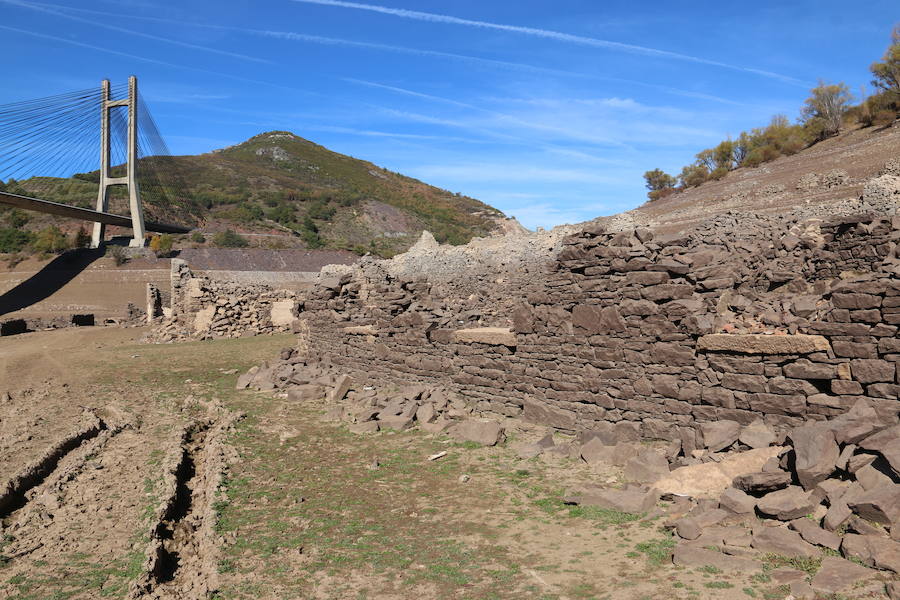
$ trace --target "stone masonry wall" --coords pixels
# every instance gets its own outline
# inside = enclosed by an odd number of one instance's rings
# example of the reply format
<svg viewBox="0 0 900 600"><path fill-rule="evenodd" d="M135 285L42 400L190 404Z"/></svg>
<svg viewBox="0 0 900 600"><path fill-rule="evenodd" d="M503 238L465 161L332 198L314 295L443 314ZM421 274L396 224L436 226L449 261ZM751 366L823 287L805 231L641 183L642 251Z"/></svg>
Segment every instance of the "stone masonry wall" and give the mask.
<svg viewBox="0 0 900 600"><path fill-rule="evenodd" d="M724 215L688 235L655 238L649 230L609 234L598 228L570 235L545 272L507 278L491 292L491 300L449 293L444 281L437 299L427 278L399 279L369 269L323 279L301 304L299 316L308 323L311 342L323 358L369 377L419 382L451 388L484 410L518 416L566 430L614 430L620 439L655 438L680 442L686 454L696 446L697 423L727 419L746 424L760 417L780 430L841 414L863 397L885 418L897 421L900 348L900 270L897 259L898 219L867 218L830 223L810 222L757 226Z"/></svg>

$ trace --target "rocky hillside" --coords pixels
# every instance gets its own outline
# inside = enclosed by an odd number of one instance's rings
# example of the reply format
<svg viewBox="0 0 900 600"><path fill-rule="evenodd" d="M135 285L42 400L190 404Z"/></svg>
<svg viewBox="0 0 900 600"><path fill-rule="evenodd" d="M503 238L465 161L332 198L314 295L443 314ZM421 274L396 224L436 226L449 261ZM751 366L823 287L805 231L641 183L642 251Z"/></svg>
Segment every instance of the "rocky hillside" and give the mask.
<svg viewBox="0 0 900 600"><path fill-rule="evenodd" d="M155 180L141 184L147 218L190 223L207 234L232 228L262 245L342 249L388 255L407 249L426 228L439 240L457 245L507 226L503 213L481 202L378 167L372 163L339 154L289 132L275 131L258 135L240 144L198 156L156 157L143 160L144 171L158 173L163 188L155 187ZM36 178L17 184L29 192L41 192L43 198L87 206L94 204L98 174L94 172L67 179Z"/></svg>
<svg viewBox="0 0 900 600"><path fill-rule="evenodd" d="M782 216L790 214L798 218L826 217L871 212L883 213L895 211L900 201L900 169L895 165L900 153L900 120L895 125L886 127L850 128L839 135L822 141L791 156L784 156L755 168L742 167L730 172L718 181L710 181L655 201L651 201L631 211L596 220L613 229L625 229L641 226L667 231L685 231L703 221L721 214Z"/></svg>

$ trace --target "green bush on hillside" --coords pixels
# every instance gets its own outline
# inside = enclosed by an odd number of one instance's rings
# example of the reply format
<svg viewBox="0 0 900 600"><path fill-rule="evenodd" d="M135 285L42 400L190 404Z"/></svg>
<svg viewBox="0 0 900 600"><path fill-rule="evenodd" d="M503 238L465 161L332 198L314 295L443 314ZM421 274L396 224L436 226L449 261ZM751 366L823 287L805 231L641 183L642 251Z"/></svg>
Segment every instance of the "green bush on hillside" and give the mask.
<svg viewBox="0 0 900 600"><path fill-rule="evenodd" d="M0 231L0 253L15 253L23 250L33 241L33 234L25 230L14 228L2 228Z"/></svg>
<svg viewBox="0 0 900 600"><path fill-rule="evenodd" d="M216 233L213 237L212 244L218 247L233 248L247 247L249 244L248 240L239 234L230 229L228 229L223 232Z"/></svg>

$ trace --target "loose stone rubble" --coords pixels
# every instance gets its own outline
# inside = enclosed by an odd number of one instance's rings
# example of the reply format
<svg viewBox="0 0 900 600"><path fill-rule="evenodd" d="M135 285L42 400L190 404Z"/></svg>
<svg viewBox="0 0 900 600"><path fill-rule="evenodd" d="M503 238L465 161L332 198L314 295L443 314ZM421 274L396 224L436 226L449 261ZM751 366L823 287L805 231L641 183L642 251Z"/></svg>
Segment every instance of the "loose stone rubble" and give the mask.
<svg viewBox="0 0 900 600"><path fill-rule="evenodd" d="M347 423L351 431L359 434L390 430L401 431L417 426L428 433L445 433L458 440L491 447L504 440L504 428L494 420L477 418L472 409L461 399L442 390L418 385L400 387L388 386L379 389L364 382L360 383L327 363L311 361L296 348L284 348L277 362L254 367L239 377L235 389L253 389L261 391L284 390L291 401L304 402L326 399L330 406L326 418ZM541 451L548 446L538 445Z"/></svg>

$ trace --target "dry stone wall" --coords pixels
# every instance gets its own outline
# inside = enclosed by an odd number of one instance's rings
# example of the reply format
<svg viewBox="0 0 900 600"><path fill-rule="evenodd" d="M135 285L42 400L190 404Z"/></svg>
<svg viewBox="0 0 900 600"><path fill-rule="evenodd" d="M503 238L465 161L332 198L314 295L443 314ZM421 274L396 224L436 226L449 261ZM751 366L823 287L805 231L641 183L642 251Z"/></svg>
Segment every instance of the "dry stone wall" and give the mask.
<svg viewBox="0 0 900 600"><path fill-rule="evenodd" d="M150 342L168 342L180 339L206 339L226 337L238 337L288 331L295 320L298 301L298 291L279 289L265 285L247 285L233 282L216 280L194 274L183 260L172 260L170 303L157 325L144 340ZM148 289L148 306L158 302L159 291Z"/></svg>
<svg viewBox="0 0 900 600"><path fill-rule="evenodd" d="M332 362L371 377L425 383L456 391L479 409L527 419L566 430L607 430L621 439L654 438L680 442L686 455L698 445L698 424L726 419L747 425L758 418L780 430L842 414L863 397L887 420L897 421L900 303L896 240L900 226L898 218L858 218L829 223L814 221L761 225L723 215L687 235L656 237L648 229L606 234L599 226L567 236L555 258L542 272L504 274L503 282L484 295L469 294L471 274L460 274L459 295L445 281L431 282L426 276L393 277L384 269L362 268L322 279L301 303L299 317L307 323L316 351Z"/></svg>

